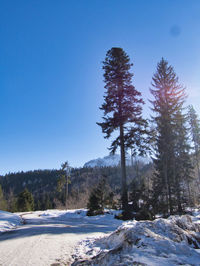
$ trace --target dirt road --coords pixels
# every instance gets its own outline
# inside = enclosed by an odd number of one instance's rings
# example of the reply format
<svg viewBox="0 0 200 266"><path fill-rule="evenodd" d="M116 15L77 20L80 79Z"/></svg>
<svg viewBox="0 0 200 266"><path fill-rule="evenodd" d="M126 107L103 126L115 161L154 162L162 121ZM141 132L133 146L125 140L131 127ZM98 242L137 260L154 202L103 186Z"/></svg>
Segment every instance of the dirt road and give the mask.
<svg viewBox="0 0 200 266"><path fill-rule="evenodd" d="M39 266L46 265L70 265L72 261L72 255L74 249L80 240L88 237L102 235L102 233L108 233L116 229L117 225L105 224L96 222L94 223L86 221L82 218L70 218L66 220L55 218L50 218L42 219L33 215L33 217L29 214L21 215L25 222L25 224L17 228L13 231L0 235L0 265L5 266L22 266L35 265Z"/></svg>

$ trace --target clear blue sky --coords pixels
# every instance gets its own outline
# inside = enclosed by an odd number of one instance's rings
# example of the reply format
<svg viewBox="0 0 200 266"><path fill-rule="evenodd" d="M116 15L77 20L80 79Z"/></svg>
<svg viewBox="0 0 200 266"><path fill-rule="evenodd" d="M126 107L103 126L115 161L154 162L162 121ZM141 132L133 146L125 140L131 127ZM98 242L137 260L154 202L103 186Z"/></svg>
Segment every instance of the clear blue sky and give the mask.
<svg viewBox="0 0 200 266"><path fill-rule="evenodd" d="M104 139L100 129L95 123L101 120L102 113L98 108L103 102L104 87L101 67L107 50L114 46L123 48L129 55L134 65L133 69L134 75L133 84L141 91L146 101L145 114L149 113L148 103L150 82L158 61L163 57L173 65L181 83L187 87L188 99L188 104L192 103L200 115L200 15L200 0L164 0L160 1L142 0L67 0L28 0L0 0L0 135L0 175L12 171L50 168L59 168L61 163L67 160L73 166L82 166L84 162L94 158L107 155L110 141Z"/></svg>

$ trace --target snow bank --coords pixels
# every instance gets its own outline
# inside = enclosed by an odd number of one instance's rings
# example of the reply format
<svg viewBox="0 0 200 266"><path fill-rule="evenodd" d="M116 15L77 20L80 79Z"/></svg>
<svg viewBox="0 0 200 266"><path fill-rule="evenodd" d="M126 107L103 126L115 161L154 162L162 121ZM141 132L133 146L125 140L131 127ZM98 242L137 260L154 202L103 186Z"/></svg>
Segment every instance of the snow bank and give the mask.
<svg viewBox="0 0 200 266"><path fill-rule="evenodd" d="M66 221L68 219L76 219L81 218L85 220L86 221L97 222L102 221L108 222L111 220L115 220L114 217L115 215L119 214L120 211L114 210L110 210L106 209L105 212L105 214L96 216L87 216L87 209L79 209L65 210L61 210L53 209L51 210L40 211L30 212L24 213L26 219L36 218L45 219L54 219L56 218L61 221L64 220ZM23 213L19 213L22 214L23 216Z"/></svg>
<svg viewBox="0 0 200 266"><path fill-rule="evenodd" d="M196 208L192 210L191 211L191 212L193 216L192 220L193 219L194 222L195 220L195 223L200 223L200 208Z"/></svg>
<svg viewBox="0 0 200 266"><path fill-rule="evenodd" d="M59 217L60 219L64 218L62 219L71 218L76 218L85 217L87 213L87 209L73 209L71 210L47 210L42 212L41 217L50 217L48 218Z"/></svg>
<svg viewBox="0 0 200 266"><path fill-rule="evenodd" d="M24 219L26 224L43 224L47 223L48 224L57 222L58 223L64 223L70 225L80 224L88 227L97 225L102 228L101 229L101 233L103 231L103 227L106 227L106 231L110 230L110 232L114 230L123 223L122 222L122 221L116 219L113 217L121 211L113 210L105 210L105 214L96 216L87 216L87 209L83 209L63 210L54 210L38 211L22 213L19 213L22 218Z"/></svg>
<svg viewBox="0 0 200 266"><path fill-rule="evenodd" d="M16 228L16 226L20 225L22 222L21 217L16 214L11 213L3 211L0 210L0 233L12 230L12 229Z"/></svg>
<svg viewBox="0 0 200 266"><path fill-rule="evenodd" d="M81 242L75 253L75 261L72 265L120 265L154 265L158 266L163 265L167 266L184 264L188 265L200 265L200 254L199 250L200 246L200 224L192 222L192 216L185 215L183 216L172 216L167 219L157 219L153 221L136 221L126 222L110 235L102 238L94 239L88 239Z"/></svg>

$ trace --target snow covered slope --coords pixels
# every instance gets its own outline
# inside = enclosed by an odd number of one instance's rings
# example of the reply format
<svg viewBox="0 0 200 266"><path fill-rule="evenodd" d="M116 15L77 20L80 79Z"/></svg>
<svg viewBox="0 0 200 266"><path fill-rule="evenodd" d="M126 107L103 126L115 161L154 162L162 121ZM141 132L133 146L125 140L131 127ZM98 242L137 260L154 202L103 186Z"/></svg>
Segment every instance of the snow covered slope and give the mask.
<svg viewBox="0 0 200 266"><path fill-rule="evenodd" d="M84 164L84 167L101 167L116 166L120 165L120 156L119 154L115 154L113 155L109 155L102 158L100 158L94 159L89 161ZM140 161L144 163L149 163L151 161L150 158L144 157L135 157L137 158L133 158L133 163L135 159ZM128 153L126 156L126 163L127 165L131 165L131 157Z"/></svg>
<svg viewBox="0 0 200 266"><path fill-rule="evenodd" d="M126 265L170 266L175 265L200 265L200 224L192 222L192 216L185 215L183 216L173 216L166 219L159 218L154 221L133 221L125 223L121 226L113 233L108 236L96 239L90 239L82 241L76 250L78 260L71 265L93 265L97 266Z"/></svg>
<svg viewBox="0 0 200 266"><path fill-rule="evenodd" d="M21 220L20 216L19 216L15 214L3 211L0 210L0 233L12 230L13 229L17 226L21 224L22 220Z"/></svg>
<svg viewBox="0 0 200 266"><path fill-rule="evenodd" d="M120 164L120 156L116 154L114 155L109 155L102 158L100 158L89 161L84 164L84 167L99 167L112 166L116 166Z"/></svg>
<svg viewBox="0 0 200 266"><path fill-rule="evenodd" d="M84 167L103 167L112 166L116 166L120 165L120 155L116 154L114 155L109 155L102 158L95 159L87 162L84 165ZM127 163L127 165L131 165L131 161L129 156L126 161Z"/></svg>

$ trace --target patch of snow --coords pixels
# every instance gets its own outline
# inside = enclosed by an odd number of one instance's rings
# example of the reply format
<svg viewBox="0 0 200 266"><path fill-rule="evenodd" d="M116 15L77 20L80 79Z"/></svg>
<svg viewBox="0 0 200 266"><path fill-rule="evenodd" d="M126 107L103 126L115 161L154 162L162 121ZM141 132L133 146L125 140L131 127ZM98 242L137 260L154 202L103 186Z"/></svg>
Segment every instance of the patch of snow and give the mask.
<svg viewBox="0 0 200 266"><path fill-rule="evenodd" d="M109 235L95 239L93 238L81 241L75 252L75 262L71 265L109 265L153 265L158 266L163 265L167 266L176 265L200 265L200 254L199 250L200 246L200 225L197 223L192 221L193 217L186 215L181 216L172 216L167 219L160 218L153 221L134 221L123 223L116 231Z"/></svg>
<svg viewBox="0 0 200 266"><path fill-rule="evenodd" d="M22 223L22 219L16 214L14 214L9 212L3 211L0 210L0 233L4 232L9 231L15 228Z"/></svg>
<svg viewBox="0 0 200 266"><path fill-rule="evenodd" d="M195 223L199 223L200 225L200 209L196 208L195 209L191 209L191 210L193 217L192 218Z"/></svg>
<svg viewBox="0 0 200 266"><path fill-rule="evenodd" d="M111 155L113 154L106 156L102 158L100 158L94 159L89 161L84 164L84 167L107 167L111 166L111 167L115 166L119 166L120 165L120 161L121 159L119 154L117 154ZM133 161L137 160L144 163L149 163L151 161L150 158L144 157L135 156L137 157L133 158ZM128 154L126 154L126 165L131 165L131 156Z"/></svg>
<svg viewBox="0 0 200 266"><path fill-rule="evenodd" d="M120 155L116 154L114 155L109 155L102 158L99 158L92 160L89 161L84 164L84 167L101 167L116 166L120 165Z"/></svg>
<svg viewBox="0 0 200 266"><path fill-rule="evenodd" d="M110 225L111 228L116 228L123 223L121 222L123 221L115 219L114 216L119 214L120 211L116 210L111 210L105 209L105 214L101 215L93 216L87 216L87 209L81 209L63 210L51 209L53 210L38 211L23 213L17 213L20 215L25 219L27 224L32 224L39 223L44 224L45 222L48 223L52 222L52 220L60 222L67 222L68 224L73 223L78 223L82 222L83 224L104 225Z"/></svg>

